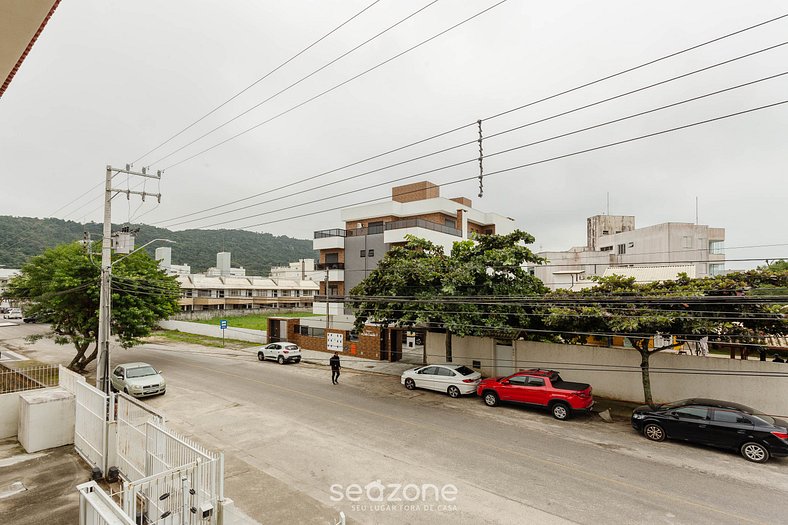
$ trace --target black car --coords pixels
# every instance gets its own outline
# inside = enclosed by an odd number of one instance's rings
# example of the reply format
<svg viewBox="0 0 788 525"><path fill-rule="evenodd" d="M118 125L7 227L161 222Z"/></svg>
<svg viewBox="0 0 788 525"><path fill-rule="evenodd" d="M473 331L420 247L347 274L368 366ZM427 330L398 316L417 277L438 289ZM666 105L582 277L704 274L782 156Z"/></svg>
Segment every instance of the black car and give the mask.
<svg viewBox="0 0 788 525"><path fill-rule="evenodd" d="M688 399L652 407L646 405L635 408L631 420L632 426L647 438L653 441L662 441L667 438L676 439L726 449L739 451L746 460L761 463L767 461L770 456L788 456L788 422L775 418L743 405L730 402L708 399Z"/></svg>

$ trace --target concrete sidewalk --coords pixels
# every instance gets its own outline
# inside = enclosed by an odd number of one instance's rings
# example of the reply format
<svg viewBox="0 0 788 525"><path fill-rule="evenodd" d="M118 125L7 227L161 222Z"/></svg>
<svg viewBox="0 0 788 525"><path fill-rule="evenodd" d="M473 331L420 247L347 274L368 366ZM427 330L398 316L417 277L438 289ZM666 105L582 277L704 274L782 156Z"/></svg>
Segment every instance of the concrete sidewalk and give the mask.
<svg viewBox="0 0 788 525"><path fill-rule="evenodd" d="M342 369L347 370L355 370L365 372L372 372L400 376L405 370L413 368L419 365L407 363L380 361L340 354L340 361ZM327 352L302 349L302 361L307 363L328 366L330 358L334 352Z"/></svg>

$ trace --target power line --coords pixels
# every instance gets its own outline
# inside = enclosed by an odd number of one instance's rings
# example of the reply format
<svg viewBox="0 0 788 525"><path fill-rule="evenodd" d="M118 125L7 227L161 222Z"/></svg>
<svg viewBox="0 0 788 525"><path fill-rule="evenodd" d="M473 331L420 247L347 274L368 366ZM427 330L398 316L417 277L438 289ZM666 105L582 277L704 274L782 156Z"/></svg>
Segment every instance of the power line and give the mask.
<svg viewBox="0 0 788 525"><path fill-rule="evenodd" d="M523 144L485 155L486 159L552 141L642 116L752 85L787 75L787 71L707 93L662 106L639 112L615 119ZM243 217L217 222L202 227L208 228L218 226L250 218L263 216L355 193L401 181L476 162L478 157L473 158L441 166L440 167L401 177L325 197L286 206ZM169 227L195 222L303 194L351 180L433 155L475 142L475 140L432 153L373 170L350 176L257 203L195 219L168 224ZM780 44L746 55L710 66L661 82L620 95L536 121L511 128L487 137L489 139L544 121L632 93L733 61L788 44L787 41Z"/></svg>
<svg viewBox="0 0 788 525"><path fill-rule="evenodd" d="M551 95L487 117L483 120L487 121L537 104L602 82L671 58L751 30L782 19L788 17L788 14L779 16L703 42L620 71ZM346 165L317 175L313 176L267 191L271 192L280 190L293 185L313 180L319 177L397 152L402 150L446 135L476 125L474 121L431 136ZM262 192L254 195L209 208L201 211L175 217L160 222L169 222L194 215L206 211L210 211L251 199L262 195L267 192Z"/></svg>
<svg viewBox="0 0 788 525"><path fill-rule="evenodd" d="M347 56L418 14L436 3L439 0L433 0L424 6L358 45L303 77L258 103L254 105L228 120L206 132L195 139L187 143L154 162L153 164L157 164L176 154L191 145L210 135L273 99L323 70Z"/></svg>
<svg viewBox="0 0 788 525"><path fill-rule="evenodd" d="M214 149L251 131L307 104L363 76L404 55L459 27L506 2L508 0L500 0L500 1L485 9L440 32L401 52L328 89L284 111L279 113L268 119L230 137L216 144L198 152L182 160L168 166L164 169L169 169L184 163L196 157Z"/></svg>
<svg viewBox="0 0 788 525"><path fill-rule="evenodd" d="M356 18L368 10L382 0L375 0L370 4L307 46L256 80L252 83L223 102L155 147L133 161L132 165L156 151L191 128L235 99L288 64L325 39Z"/></svg>

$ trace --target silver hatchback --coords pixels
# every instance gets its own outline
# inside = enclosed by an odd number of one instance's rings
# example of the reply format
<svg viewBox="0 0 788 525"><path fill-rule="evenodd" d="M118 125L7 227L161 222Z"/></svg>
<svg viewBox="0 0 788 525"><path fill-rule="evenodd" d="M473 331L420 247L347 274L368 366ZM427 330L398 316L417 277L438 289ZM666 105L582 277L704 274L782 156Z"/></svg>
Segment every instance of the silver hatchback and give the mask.
<svg viewBox="0 0 788 525"><path fill-rule="evenodd" d="M111 375L111 385L114 391L121 391L135 397L142 397L166 393L166 382L159 372L150 365L142 362L136 362L118 365Z"/></svg>

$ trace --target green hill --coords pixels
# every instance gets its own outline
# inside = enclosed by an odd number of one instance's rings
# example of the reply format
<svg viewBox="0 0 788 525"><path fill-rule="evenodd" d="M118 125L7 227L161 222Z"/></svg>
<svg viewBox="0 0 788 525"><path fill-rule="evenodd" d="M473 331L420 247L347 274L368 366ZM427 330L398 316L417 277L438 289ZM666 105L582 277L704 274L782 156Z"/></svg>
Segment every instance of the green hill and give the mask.
<svg viewBox="0 0 788 525"><path fill-rule="evenodd" d="M248 275L266 275L271 266L283 265L304 258L316 258L317 253L312 249L312 241L241 230L192 230L174 231L141 224L131 225L132 229L140 229L136 234L136 246L157 238L171 239L178 244L157 243L146 248L152 256L157 246L172 246L172 264L189 264L194 272L201 272L215 265L217 252L225 251L232 252L232 267L244 266ZM60 244L82 240L84 231L89 232L94 240L100 239L102 228L98 223L83 224L54 218L44 219L22 217L0 216L0 267L18 268L31 257L41 253L46 249ZM113 231L120 231L120 225L113 225Z"/></svg>

